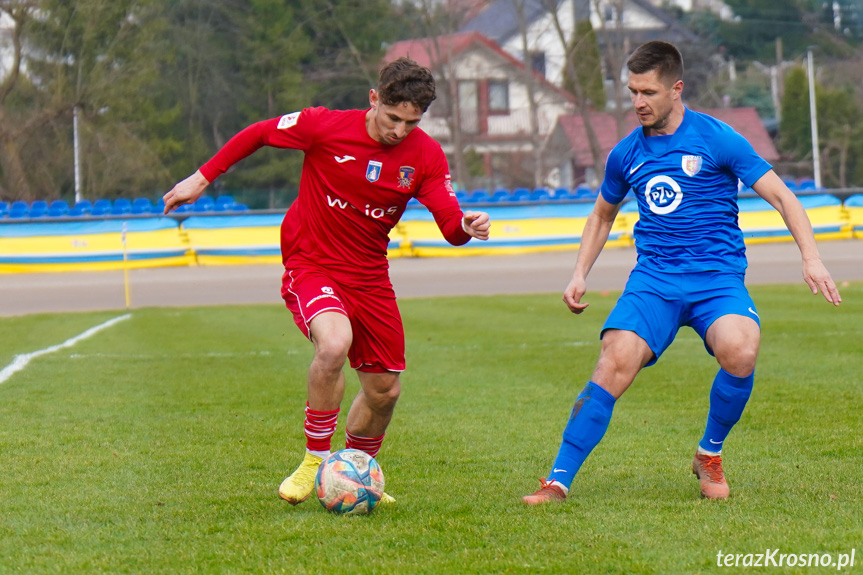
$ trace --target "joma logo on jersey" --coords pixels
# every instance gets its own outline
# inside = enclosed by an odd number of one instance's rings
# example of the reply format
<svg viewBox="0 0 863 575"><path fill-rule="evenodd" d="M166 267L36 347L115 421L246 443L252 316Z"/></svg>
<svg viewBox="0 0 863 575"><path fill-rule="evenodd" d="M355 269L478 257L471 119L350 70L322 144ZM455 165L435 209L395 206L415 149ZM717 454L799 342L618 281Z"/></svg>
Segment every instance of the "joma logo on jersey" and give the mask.
<svg viewBox="0 0 863 575"><path fill-rule="evenodd" d="M360 210L367 216L378 220L386 215L392 215L398 211L398 206L392 206L388 208L373 207L369 204L366 204L364 210ZM327 201L330 207L341 209L346 209L347 207L351 207L355 209L359 209L347 202L338 198L333 198L329 195L327 195Z"/></svg>
<svg viewBox="0 0 863 575"><path fill-rule="evenodd" d="M678 183L673 179L667 176L661 175L653 178L648 182L645 188L645 198L651 211L659 215L663 215L671 213L680 205L683 196L682 191Z"/></svg>

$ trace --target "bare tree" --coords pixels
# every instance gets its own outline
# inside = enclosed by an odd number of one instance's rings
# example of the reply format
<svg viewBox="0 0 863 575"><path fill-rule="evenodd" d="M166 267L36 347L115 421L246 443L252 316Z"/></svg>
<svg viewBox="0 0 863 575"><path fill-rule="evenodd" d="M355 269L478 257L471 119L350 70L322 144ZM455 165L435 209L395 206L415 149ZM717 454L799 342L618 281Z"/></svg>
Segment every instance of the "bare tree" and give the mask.
<svg viewBox="0 0 863 575"><path fill-rule="evenodd" d="M606 5L612 9L613 21L611 27L601 10L600 0L593 0L593 5L596 13L600 15L600 32L604 46L603 55L603 62L606 69L606 75L611 77L612 85L612 112L616 122L617 134L618 139L622 139L627 133L625 118L627 107L623 97L624 93L624 85L621 76L628 56L632 50L631 43L623 23L623 16L625 0L605 0Z"/></svg>
<svg viewBox="0 0 863 575"><path fill-rule="evenodd" d="M452 165L450 166L453 180L468 186L472 180L465 157L465 151L471 142L463 128L463 117L459 92L459 83L458 74L454 60L452 36L458 28L460 19L460 12L451 0L442 5L434 0L416 0L413 4L422 20L413 22L417 28L417 35L428 39L425 47L437 83L442 89L443 94L438 106L442 104L446 109L446 121L450 136ZM445 9L438 11L439 6Z"/></svg>
<svg viewBox="0 0 863 575"><path fill-rule="evenodd" d="M591 119L591 104L581 83L575 64L583 38L579 38L573 31L572 39L568 40L558 14L557 5L557 0L544 0L544 4L552 18L554 28L557 34L558 39L564 49L564 66L566 73L574 80L572 84L576 99L576 105L578 112L582 119L586 135L593 159L593 166L597 180L601 181L604 175L604 165L605 161Z"/></svg>
<svg viewBox="0 0 863 575"><path fill-rule="evenodd" d="M37 2L3 0L0 4L0 17L7 16L11 21L10 39L13 52L11 65L0 86L0 168L2 175L0 182L0 195L11 200L30 198L30 190L25 168L22 161L20 144L22 136L42 123L47 122L50 118L43 114L28 119L22 122L20 118L13 120L10 105L11 96L18 86L21 76L22 60L22 32L37 6Z"/></svg>
<svg viewBox="0 0 863 575"><path fill-rule="evenodd" d="M533 176L534 186L538 187L543 184L545 173L543 158L542 139L539 126L538 115L536 77L533 70L531 51L528 41L528 24L526 20L525 7L526 0L513 0L517 15L522 48L524 68L524 79L528 96L530 135L531 148L533 156Z"/></svg>

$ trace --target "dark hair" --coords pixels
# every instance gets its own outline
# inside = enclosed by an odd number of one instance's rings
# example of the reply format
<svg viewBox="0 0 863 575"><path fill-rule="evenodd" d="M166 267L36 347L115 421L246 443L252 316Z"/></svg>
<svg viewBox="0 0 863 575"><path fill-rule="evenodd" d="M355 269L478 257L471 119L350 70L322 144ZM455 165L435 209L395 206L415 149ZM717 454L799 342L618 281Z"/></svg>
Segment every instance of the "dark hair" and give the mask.
<svg viewBox="0 0 863 575"><path fill-rule="evenodd" d="M656 70L660 79L671 85L682 79L684 70L683 59L681 53L673 44L661 41L650 41L639 46L627 61L627 67L632 74L643 74Z"/></svg>
<svg viewBox="0 0 863 575"><path fill-rule="evenodd" d="M387 64L381 71L377 91L380 100L384 105L394 106L404 102L409 102L416 105L424 114L435 97L435 81L429 69L418 64L409 58L401 57Z"/></svg>

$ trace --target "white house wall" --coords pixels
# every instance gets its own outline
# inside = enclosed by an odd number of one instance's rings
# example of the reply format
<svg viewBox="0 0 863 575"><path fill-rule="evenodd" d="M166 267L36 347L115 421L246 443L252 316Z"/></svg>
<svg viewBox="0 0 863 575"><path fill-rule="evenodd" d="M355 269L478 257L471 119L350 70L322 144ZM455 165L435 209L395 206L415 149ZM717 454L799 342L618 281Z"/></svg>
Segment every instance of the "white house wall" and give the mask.
<svg viewBox="0 0 863 575"><path fill-rule="evenodd" d="M528 50L532 52L543 52L545 56L545 76L548 81L558 86L562 85L565 61L564 54L564 48L557 30L553 15L546 14L528 27L527 34ZM565 38L567 42L572 37L574 30L574 5L572 1L560 2L558 7L557 16ZM521 36L518 34L508 40L502 47L506 51L519 60L523 60L524 46Z"/></svg>
<svg viewBox="0 0 863 575"><path fill-rule="evenodd" d="M664 28L666 24L641 8L628 2L624 2L622 24L625 29L632 30L638 30ZM616 7L620 2L599 0L599 10L597 13L593 0L591 0L591 24L595 30L600 30L604 24L602 20L607 6L612 6L615 11L615 19L616 17ZM618 21L605 23L606 26L616 26Z"/></svg>

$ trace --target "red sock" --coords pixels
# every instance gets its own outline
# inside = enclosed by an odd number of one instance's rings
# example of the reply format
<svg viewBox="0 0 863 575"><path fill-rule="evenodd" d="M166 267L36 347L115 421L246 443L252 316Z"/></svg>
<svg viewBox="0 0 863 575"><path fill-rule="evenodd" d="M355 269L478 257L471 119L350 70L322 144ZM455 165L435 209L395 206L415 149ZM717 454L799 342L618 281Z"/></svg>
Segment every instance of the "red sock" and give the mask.
<svg viewBox="0 0 863 575"><path fill-rule="evenodd" d="M365 452L373 458L377 455L381 447L385 435L375 438L367 438L354 435L347 431L346 432L346 449L357 449Z"/></svg>
<svg viewBox="0 0 863 575"><path fill-rule="evenodd" d="M305 414L304 429L307 440L306 447L308 451L317 452L326 452L330 451L331 443L331 439L336 429L339 409L332 411L324 412L312 410L306 403Z"/></svg>

